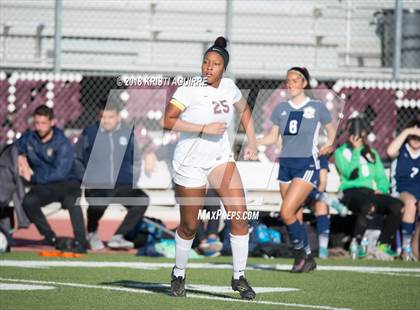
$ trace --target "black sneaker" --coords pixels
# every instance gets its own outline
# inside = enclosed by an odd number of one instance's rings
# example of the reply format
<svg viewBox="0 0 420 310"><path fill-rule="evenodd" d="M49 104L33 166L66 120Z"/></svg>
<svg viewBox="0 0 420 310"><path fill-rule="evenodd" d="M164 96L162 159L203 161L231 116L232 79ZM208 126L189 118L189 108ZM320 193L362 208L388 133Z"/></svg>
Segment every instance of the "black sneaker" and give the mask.
<svg viewBox="0 0 420 310"><path fill-rule="evenodd" d="M73 240L69 249L66 250L73 253L81 253L79 254L87 253L88 245L87 241L82 242L84 241Z"/></svg>
<svg viewBox="0 0 420 310"><path fill-rule="evenodd" d="M239 292L242 299L251 300L255 298L256 294L254 290L253 290L244 276L240 276L240 277L241 278L237 279L232 278L231 285L232 289Z"/></svg>
<svg viewBox="0 0 420 310"><path fill-rule="evenodd" d="M304 272L309 272L315 270L317 266L316 262L312 254L311 254L307 256L303 271Z"/></svg>
<svg viewBox="0 0 420 310"><path fill-rule="evenodd" d="M295 258L293 266L291 270L292 273L300 273L309 272L316 269L316 263L312 255L307 255L304 249L299 249L301 250L295 250L294 254Z"/></svg>
<svg viewBox="0 0 420 310"><path fill-rule="evenodd" d="M58 239L54 236L55 237L45 237L42 242L42 243L46 245L55 247L56 243L56 239Z"/></svg>
<svg viewBox="0 0 420 310"><path fill-rule="evenodd" d="M55 240L55 244L54 244L56 249L62 251L69 251L69 250L72 246L73 239L68 237L56 237Z"/></svg>
<svg viewBox="0 0 420 310"><path fill-rule="evenodd" d="M185 280L185 276L184 278L180 276L178 277L177 278L174 274L174 268L172 269L171 276L171 295L177 297L186 297Z"/></svg>

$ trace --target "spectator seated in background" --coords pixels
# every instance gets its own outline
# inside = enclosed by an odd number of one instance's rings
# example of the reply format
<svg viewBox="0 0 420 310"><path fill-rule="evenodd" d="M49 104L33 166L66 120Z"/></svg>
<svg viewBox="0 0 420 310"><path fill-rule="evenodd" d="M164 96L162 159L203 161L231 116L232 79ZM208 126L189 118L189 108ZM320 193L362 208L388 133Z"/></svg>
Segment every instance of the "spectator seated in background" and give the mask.
<svg viewBox="0 0 420 310"><path fill-rule="evenodd" d="M45 237L46 242L59 248L64 246L51 228L41 208L53 202L60 202L63 208L69 211L71 221L75 238L71 246L70 251L84 253L87 249L88 245L86 241L83 214L80 205L76 205L76 200L80 195L80 184L77 177L73 160L74 156L73 148L61 129L54 127L53 110L44 105L37 107L33 114L34 119L35 131L30 130L24 133L21 138L15 142L19 153L18 159L19 173L29 184L30 190L23 198L23 206L29 219L34 223L41 235Z"/></svg>
<svg viewBox="0 0 420 310"><path fill-rule="evenodd" d="M419 225L417 225L416 237L413 242L414 246L412 246L413 233L415 229L416 219L416 213L420 206L420 116L418 114L417 117L408 123L406 127L391 143L388 147L387 152L390 157L396 158L392 165L392 185L393 195L400 198L404 203L403 213L401 226L403 237L403 243L402 247L403 253L404 260L417 260L413 253L413 248L417 251L417 258L418 260L419 237Z"/></svg>
<svg viewBox="0 0 420 310"><path fill-rule="evenodd" d="M79 176L83 178L82 186L86 188L86 198L89 204L87 212L87 223L88 239L92 250L99 250L105 247L98 234L98 223L110 203L120 203L129 210L124 219L108 243L108 247L116 249L129 249L134 247L134 243L126 239L126 238L143 216L149 203L148 195L142 189L132 187L138 179L133 172L133 168L140 172L140 158L135 158L140 152L137 147L132 129L122 122L119 114L121 109L118 102L112 101L103 105L100 112L101 120L95 124L84 129L76 145L76 161L79 168Z"/></svg>
<svg viewBox="0 0 420 310"><path fill-rule="evenodd" d="M376 214L381 214L386 217L379 238L377 247L373 247L372 253L368 253L371 257L386 260L392 260L396 254L391 248L395 235L395 233L400 223L401 211L403 204L400 200L389 195L389 181L384 169L381 159L378 154L367 142L367 137L368 133L361 118L355 118L348 121L347 128L349 136L348 141L337 149L334 154L337 168L340 175L341 183L339 190L343 192L343 197L341 201L356 215L356 221L353 236L357 241L359 246L363 235L367 227L368 221ZM359 250L360 256L364 256L367 254Z"/></svg>

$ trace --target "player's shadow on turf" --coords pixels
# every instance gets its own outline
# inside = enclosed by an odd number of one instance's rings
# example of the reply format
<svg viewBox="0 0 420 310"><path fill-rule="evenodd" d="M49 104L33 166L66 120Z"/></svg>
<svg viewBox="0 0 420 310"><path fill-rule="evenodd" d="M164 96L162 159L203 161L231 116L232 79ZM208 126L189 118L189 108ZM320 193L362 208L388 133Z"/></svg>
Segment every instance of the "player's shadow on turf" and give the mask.
<svg viewBox="0 0 420 310"><path fill-rule="evenodd" d="M272 271L288 273L291 273L291 270L292 266L290 266L290 269L279 269L269 265L264 265L257 264L253 265L248 265L249 269L250 270L254 269L255 270Z"/></svg>
<svg viewBox="0 0 420 310"><path fill-rule="evenodd" d="M246 266L253 268L249 270L255 269L258 270L272 271L289 273L292 268L292 265L290 265L290 269L279 269L274 267L270 265L258 264L251 264ZM210 263L213 265L227 265L227 263L215 262ZM288 256L287 258L289 258Z"/></svg>
<svg viewBox="0 0 420 310"><path fill-rule="evenodd" d="M104 282L100 284L105 285L110 285L142 290L158 293L169 296L170 294L170 285L161 283L145 282L126 280L120 280L122 281L108 282ZM195 289L187 288L187 293L193 293L197 294L223 298L235 300L239 298L233 296L224 294L216 293Z"/></svg>

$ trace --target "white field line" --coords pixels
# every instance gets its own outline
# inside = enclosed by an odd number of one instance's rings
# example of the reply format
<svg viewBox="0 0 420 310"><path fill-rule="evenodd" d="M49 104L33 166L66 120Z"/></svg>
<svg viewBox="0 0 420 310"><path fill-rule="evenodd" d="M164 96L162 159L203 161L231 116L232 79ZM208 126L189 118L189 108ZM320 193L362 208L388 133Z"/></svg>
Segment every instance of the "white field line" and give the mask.
<svg viewBox="0 0 420 310"><path fill-rule="evenodd" d="M153 292L149 291L140 289L130 288L117 287L113 286L99 285L93 285L76 283L60 282L49 281L29 280L22 279L2 278L0 276L0 281L5 281L23 283L40 284L65 286L79 288L86 288L101 289L119 291L138 293L146 294L150 294Z"/></svg>
<svg viewBox="0 0 420 310"><path fill-rule="evenodd" d="M85 261L41 261L19 260L0 260L0 267L36 268L63 267L87 267L91 268L110 267L127 268L147 270L155 270L163 268L172 268L174 263L157 263L135 262L107 262ZM380 273L420 273L420 268L378 267L354 266L317 266L317 271L344 271L369 273L373 272ZM247 265L247 270L291 270L291 265L285 264L276 264L274 265L262 264ZM188 269L233 269L231 264L194 263L193 263L188 263Z"/></svg>
<svg viewBox="0 0 420 310"><path fill-rule="evenodd" d="M209 300L214 300L228 302L238 302L258 304L267 305L275 305L288 307L303 308L317 309L334 310L352 310L349 308L343 308L320 305L311 305L305 304L287 303L271 301L252 300L252 301L243 300L235 298L228 298L212 296L207 296L198 294L188 293L188 298L204 299ZM119 287L102 285L93 285L74 283L62 282L46 281L28 280L22 279L0 278L0 281L16 282L21 283L43 284L50 285L64 286L80 288L87 288L126 292L139 293L144 294L142 293L156 294L156 293L145 290Z"/></svg>
<svg viewBox="0 0 420 310"><path fill-rule="evenodd" d="M368 272L372 274L382 275L399 276L412 277L416 277L420 278L420 275L416 274L401 273L389 272Z"/></svg>
<svg viewBox="0 0 420 310"><path fill-rule="evenodd" d="M0 283L0 291L4 291L4 290L8 291L12 290L13 291L25 291L44 290L49 290L57 288L53 286L40 285L20 284L4 283Z"/></svg>

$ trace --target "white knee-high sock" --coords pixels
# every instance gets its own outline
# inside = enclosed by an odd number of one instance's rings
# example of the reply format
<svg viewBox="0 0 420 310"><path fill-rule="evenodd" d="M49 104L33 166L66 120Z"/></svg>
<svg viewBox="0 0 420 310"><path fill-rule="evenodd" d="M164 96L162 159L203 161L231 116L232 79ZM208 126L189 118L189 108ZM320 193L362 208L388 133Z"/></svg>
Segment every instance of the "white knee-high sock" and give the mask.
<svg viewBox="0 0 420 310"><path fill-rule="evenodd" d="M232 252L233 266L234 279L239 279L240 276L244 276L244 274L246 267L248 255L249 241L249 234L243 235L234 235L230 234L230 239Z"/></svg>
<svg viewBox="0 0 420 310"><path fill-rule="evenodd" d="M194 239L188 240L184 239L179 236L177 231L176 230L175 237L176 244L175 257L175 262L174 275L177 277L185 277L185 271L187 264L189 255Z"/></svg>

